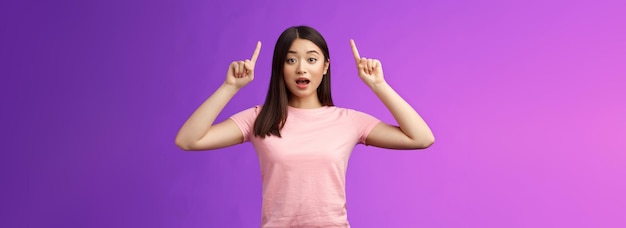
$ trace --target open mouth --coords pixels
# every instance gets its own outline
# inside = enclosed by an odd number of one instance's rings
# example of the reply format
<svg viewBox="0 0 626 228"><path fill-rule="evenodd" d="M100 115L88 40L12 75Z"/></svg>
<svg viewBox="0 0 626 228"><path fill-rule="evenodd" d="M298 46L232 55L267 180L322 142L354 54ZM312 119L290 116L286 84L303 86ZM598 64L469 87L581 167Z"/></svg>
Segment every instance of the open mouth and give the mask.
<svg viewBox="0 0 626 228"><path fill-rule="evenodd" d="M298 85L305 85L310 83L310 80L306 79L297 79L296 82Z"/></svg>

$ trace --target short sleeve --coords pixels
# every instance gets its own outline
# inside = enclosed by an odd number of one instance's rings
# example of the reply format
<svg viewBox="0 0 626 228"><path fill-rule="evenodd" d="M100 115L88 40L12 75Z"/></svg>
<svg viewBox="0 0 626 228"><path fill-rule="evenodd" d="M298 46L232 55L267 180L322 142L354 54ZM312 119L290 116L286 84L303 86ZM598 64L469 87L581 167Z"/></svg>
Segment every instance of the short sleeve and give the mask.
<svg viewBox="0 0 626 228"><path fill-rule="evenodd" d="M243 137L243 141L245 142L249 141L250 138L253 133L254 124L260 110L260 106L256 106L242 111L230 117L236 124L238 126L242 133Z"/></svg>
<svg viewBox="0 0 626 228"><path fill-rule="evenodd" d="M367 138L367 137L371 131L377 124L381 122L380 120L366 113L365 113L358 111L349 109L348 112L349 116L352 118L357 130L358 130L359 138L359 143L364 145Z"/></svg>

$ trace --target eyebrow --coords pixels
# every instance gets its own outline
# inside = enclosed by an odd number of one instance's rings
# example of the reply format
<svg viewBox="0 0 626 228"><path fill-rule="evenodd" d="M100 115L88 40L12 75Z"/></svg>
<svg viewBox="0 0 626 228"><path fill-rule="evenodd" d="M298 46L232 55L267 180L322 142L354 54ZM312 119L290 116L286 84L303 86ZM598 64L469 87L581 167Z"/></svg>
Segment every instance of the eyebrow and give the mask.
<svg viewBox="0 0 626 228"><path fill-rule="evenodd" d="M307 51L306 54L314 53L320 55L318 54L320 53L315 50L309 50L311 51ZM289 50L288 53L295 54L297 54L297 52L292 50Z"/></svg>

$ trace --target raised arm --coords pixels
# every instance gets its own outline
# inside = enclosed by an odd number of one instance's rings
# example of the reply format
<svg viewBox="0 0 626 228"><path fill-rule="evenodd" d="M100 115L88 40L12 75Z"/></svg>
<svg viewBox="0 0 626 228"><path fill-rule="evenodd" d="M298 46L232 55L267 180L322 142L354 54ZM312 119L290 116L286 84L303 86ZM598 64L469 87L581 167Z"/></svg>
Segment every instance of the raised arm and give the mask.
<svg viewBox="0 0 626 228"><path fill-rule="evenodd" d="M225 81L209 98L200 105L186 121L180 129L176 137L175 142L177 146L184 150L207 150L225 147L237 144L243 142L243 135L233 120L228 119L218 124L213 125L216 118L226 105L239 90L254 79L254 69L261 47L261 42L258 42L255 50L250 60L235 61L230 64Z"/></svg>
<svg viewBox="0 0 626 228"><path fill-rule="evenodd" d="M421 149L426 148L434 143L434 137L430 129L426 123L416 111L389 85L386 82L383 75L382 65L379 60L373 59L361 58L356 45L352 39L350 41L359 76L372 90L392 114L397 122L399 126L395 126L384 123L379 124L373 128L366 139L366 144L374 146L393 149Z"/></svg>

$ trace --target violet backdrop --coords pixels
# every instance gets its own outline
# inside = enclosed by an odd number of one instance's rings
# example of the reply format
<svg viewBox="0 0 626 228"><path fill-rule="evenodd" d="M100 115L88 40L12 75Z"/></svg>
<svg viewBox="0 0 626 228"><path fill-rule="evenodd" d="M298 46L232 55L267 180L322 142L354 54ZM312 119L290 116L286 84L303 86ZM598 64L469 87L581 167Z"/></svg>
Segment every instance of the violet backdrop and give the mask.
<svg viewBox="0 0 626 228"><path fill-rule="evenodd" d="M426 119L436 135L436 144L422 151L394 151L358 145L353 152L347 175L348 217L353 227L626 227L626 55L626 1L555 0L505 1L488 0L388 1L146 1L5 1L0 3L1 54L2 139L0 227L258 227L260 222L261 188L258 160L250 143L208 152L183 152L174 145L175 134L188 115L223 82L229 62L251 57L256 40L263 42L254 81L237 94L218 118L218 122L241 110L263 102L268 85L272 52L277 36L289 26L307 24L317 29L326 37L331 51L333 92L336 105L364 111L388 122L396 123L383 105L357 76L348 40L354 38L363 57L381 59L388 82Z"/></svg>

